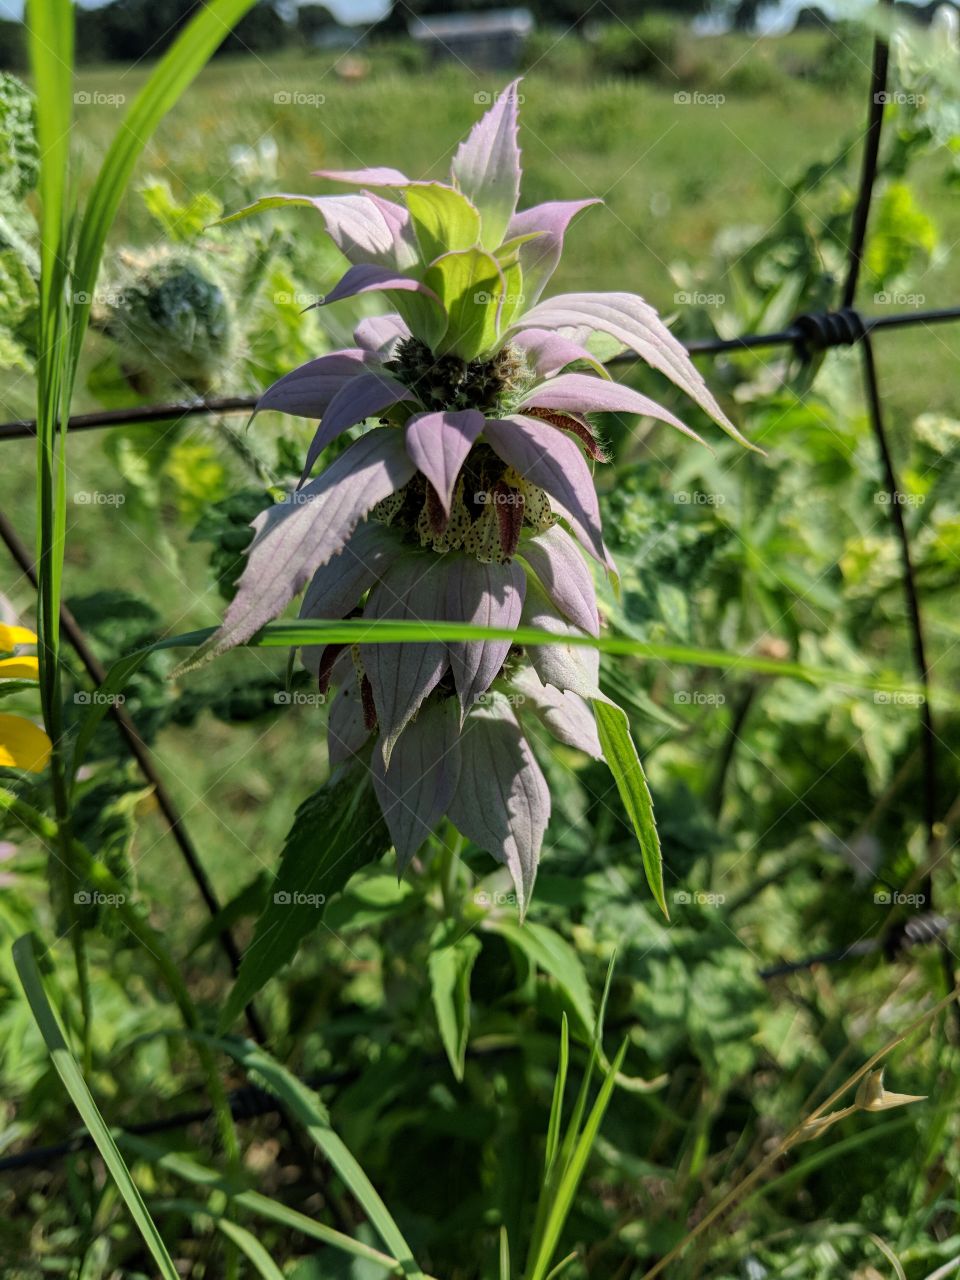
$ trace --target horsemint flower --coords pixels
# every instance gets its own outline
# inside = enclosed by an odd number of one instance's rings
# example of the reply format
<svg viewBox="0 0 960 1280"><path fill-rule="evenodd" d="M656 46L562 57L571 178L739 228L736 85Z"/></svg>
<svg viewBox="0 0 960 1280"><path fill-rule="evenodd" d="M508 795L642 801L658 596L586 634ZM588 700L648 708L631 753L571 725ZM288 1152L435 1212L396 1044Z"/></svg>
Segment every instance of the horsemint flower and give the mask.
<svg viewBox="0 0 960 1280"><path fill-rule="evenodd" d="M600 634L594 580L581 549L611 574L589 462L604 458L587 415L604 410L647 415L700 439L662 405L614 382L584 344L594 334L608 335L672 380L731 435L742 442L681 346L646 302L631 293L568 293L541 301L572 218L595 200L551 202L517 212L521 173L514 83L476 125L453 157L449 183L413 181L391 168L319 172L320 177L363 188L347 196L268 196L233 217L288 204L312 205L351 266L320 306L376 290L395 310L357 325L354 348L318 357L280 379L261 396L258 407L320 420L298 490L260 516L235 598L203 656L212 656L251 638L306 586L300 617L465 622L513 631L520 624L562 634ZM528 715L538 718L559 740L597 757L602 753L588 699L599 697L597 650L558 643L521 649L502 639L451 642L437 641L307 649L302 657L324 690L335 684L328 729L332 764L366 751L373 734L371 765L376 792L403 869L445 815L463 835L510 868L522 909L529 898L550 810L550 794L523 727ZM345 432L370 418L379 419L314 479L308 479L321 453Z"/></svg>

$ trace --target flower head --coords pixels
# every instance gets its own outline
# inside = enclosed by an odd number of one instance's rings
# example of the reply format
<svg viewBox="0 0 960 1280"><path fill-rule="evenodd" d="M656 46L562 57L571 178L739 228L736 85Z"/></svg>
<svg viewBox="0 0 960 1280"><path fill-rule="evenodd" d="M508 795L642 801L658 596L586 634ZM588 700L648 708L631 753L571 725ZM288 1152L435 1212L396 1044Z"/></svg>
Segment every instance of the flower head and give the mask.
<svg viewBox="0 0 960 1280"><path fill-rule="evenodd" d="M354 347L309 361L270 386L257 406L319 420L297 492L258 517L246 567L222 627L206 648L208 656L248 640L306 586L301 617L465 622L512 631L522 623L559 635L599 635L600 622L588 556L605 572L616 572L605 545L590 465L605 458L588 416L598 410L643 414L700 439L665 407L611 379L586 345L595 333L611 337L668 377L727 432L742 442L683 349L649 305L632 293L570 293L542 300L571 220L594 200L551 202L518 212L520 174L515 83L506 90L456 151L448 183L411 180L396 170L322 171L318 176L360 188L353 196L268 196L234 217L289 203L311 206L351 265L321 306L364 293L381 293L393 310L357 325ZM550 809L550 793L524 728L537 719L561 741L597 757L602 753L588 699L599 697L597 651L561 642L519 649L508 640L439 641L306 650L302 658L324 687L337 686L329 714L330 757L336 763L369 751L374 783L402 867L443 819L511 869L521 904L529 900ZM344 433L371 418L379 420L311 480L319 456Z"/></svg>

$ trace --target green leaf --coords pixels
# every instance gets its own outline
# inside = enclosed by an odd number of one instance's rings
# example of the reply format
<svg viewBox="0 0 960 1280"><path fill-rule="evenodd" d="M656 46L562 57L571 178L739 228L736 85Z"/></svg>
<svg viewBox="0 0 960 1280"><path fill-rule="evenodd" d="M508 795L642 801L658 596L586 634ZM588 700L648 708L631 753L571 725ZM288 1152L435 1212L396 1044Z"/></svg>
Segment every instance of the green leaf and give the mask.
<svg viewBox="0 0 960 1280"><path fill-rule="evenodd" d="M497 337L498 314L506 289L504 276L497 261L490 254L478 249L468 249L463 251L448 253L437 259L425 273L424 282L439 296L448 315L447 329L435 348L438 353L454 353L466 360L473 359L494 345Z"/></svg>
<svg viewBox="0 0 960 1280"><path fill-rule="evenodd" d="M183 1180L211 1191L223 1191L229 1198L230 1203L281 1226L365 1260L379 1264L391 1273L402 1274L399 1263L395 1259L311 1218L304 1214L258 1192L238 1189L218 1173L177 1152L170 1152L144 1139L123 1133L120 1137L121 1145L129 1152Z"/></svg>
<svg viewBox="0 0 960 1280"><path fill-rule="evenodd" d="M561 1042L557 1074L555 1078L547 1135L545 1155L545 1175L549 1176L559 1149L563 1104L569 1061L569 1030L567 1017L564 1013L561 1025Z"/></svg>
<svg viewBox="0 0 960 1280"><path fill-rule="evenodd" d="M442 1041L456 1079L462 1082L470 1024L470 980L472 969L481 950L481 943L473 933L462 934L462 926L457 922L450 922L441 925L432 937L428 965L432 997Z"/></svg>
<svg viewBox="0 0 960 1280"><path fill-rule="evenodd" d="M13 955L18 974L33 1015L50 1054L53 1064L114 1180L163 1280L179 1280L178 1273L117 1146L84 1080L82 1073L65 1040L56 1015L46 996L35 957L33 936L28 934L18 939L13 945Z"/></svg>
<svg viewBox="0 0 960 1280"><path fill-rule="evenodd" d="M326 1109L318 1096L265 1051L249 1042L210 1039L212 1044L233 1056L256 1081L280 1100L288 1114L302 1125L367 1214L386 1246L402 1267L403 1274L411 1280L425 1280L410 1248L379 1195L347 1147L331 1127Z"/></svg>
<svg viewBox="0 0 960 1280"><path fill-rule="evenodd" d="M352 873L386 852L391 842L381 816L367 767L359 765L339 770L298 808L283 850L266 909L258 919L253 939L244 956L220 1022L221 1029L228 1029L254 995L295 954L301 940L319 924L327 899L343 888Z"/></svg>
<svg viewBox="0 0 960 1280"><path fill-rule="evenodd" d="M528 921L521 925L516 919L507 916L497 917L488 916L482 924L485 929L498 933L523 953L536 966L555 980L572 1017L577 1035L585 1041L590 1041L594 1034L595 1015L588 982L579 957L571 945L549 926Z"/></svg>
<svg viewBox="0 0 960 1280"><path fill-rule="evenodd" d="M638 839L647 881L653 895L665 916L669 919L664 891L661 848L653 811L653 805L640 759L632 739L626 714L616 705L601 699L592 699L602 750Z"/></svg>
<svg viewBox="0 0 960 1280"><path fill-rule="evenodd" d="M480 233L480 214L467 198L449 186L438 183L413 184L405 189L405 199L424 262L429 263L448 252L470 249L478 244Z"/></svg>

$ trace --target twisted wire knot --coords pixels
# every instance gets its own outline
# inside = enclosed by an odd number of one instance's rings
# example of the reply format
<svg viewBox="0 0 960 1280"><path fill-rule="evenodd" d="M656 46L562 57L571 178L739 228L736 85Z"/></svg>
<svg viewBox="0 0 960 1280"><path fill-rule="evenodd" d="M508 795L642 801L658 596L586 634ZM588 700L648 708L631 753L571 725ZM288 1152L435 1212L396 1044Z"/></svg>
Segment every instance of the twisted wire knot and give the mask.
<svg viewBox="0 0 960 1280"><path fill-rule="evenodd" d="M797 345L802 355L809 357L813 352L826 350L838 346L852 346L865 337L867 329L863 319L857 310L851 307L845 307L835 311L803 313L794 320L792 327L797 334Z"/></svg>

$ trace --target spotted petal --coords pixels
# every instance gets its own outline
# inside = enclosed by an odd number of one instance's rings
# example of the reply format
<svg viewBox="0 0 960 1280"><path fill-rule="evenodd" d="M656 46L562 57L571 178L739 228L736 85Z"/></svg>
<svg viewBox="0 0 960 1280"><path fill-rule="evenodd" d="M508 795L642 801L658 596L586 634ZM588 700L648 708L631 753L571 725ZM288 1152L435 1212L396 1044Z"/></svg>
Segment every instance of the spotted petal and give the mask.
<svg viewBox="0 0 960 1280"><path fill-rule="evenodd" d="M401 873L445 815L455 793L460 772L459 723L455 701L447 699L428 702L404 732L402 748L392 754L389 766L385 766L378 752L373 755L372 774L375 791L398 856Z"/></svg>
<svg viewBox="0 0 960 1280"><path fill-rule="evenodd" d="M397 403L416 399L411 390L383 371L369 371L346 383L331 400L323 415L321 424L310 445L300 482L304 484L321 452L347 429L383 411Z"/></svg>
<svg viewBox="0 0 960 1280"><path fill-rule="evenodd" d="M508 868L516 888L521 914L525 912L534 884L543 837L549 820L551 806L549 788L509 705L501 698L490 705L473 710L460 740L461 768L459 784L447 814L461 833Z"/></svg>
<svg viewBox="0 0 960 1280"><path fill-rule="evenodd" d="M430 481L449 517L453 493L462 466L474 442L484 426L484 416L476 410L469 409L461 411L448 411L417 414L410 418L406 427L406 445L408 453L420 471Z"/></svg>
<svg viewBox="0 0 960 1280"><path fill-rule="evenodd" d="M448 569L447 616L450 621L513 630L519 623L526 586L526 576L518 564L483 564L471 556L458 556ZM503 665L511 645L511 641L490 639L452 643L449 648L450 661L463 715L478 698L487 691Z"/></svg>
<svg viewBox="0 0 960 1280"><path fill-rule="evenodd" d="M571 438L552 426L525 416L513 415L503 420L486 420L484 435L498 455L521 475L547 492L560 512L568 521L578 539L602 563L606 563L601 533L599 508L591 474L578 447Z"/></svg>

